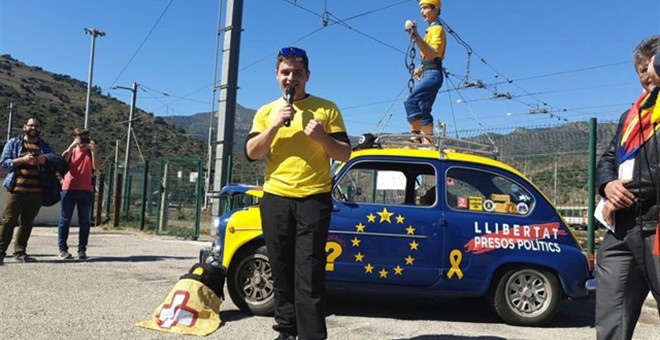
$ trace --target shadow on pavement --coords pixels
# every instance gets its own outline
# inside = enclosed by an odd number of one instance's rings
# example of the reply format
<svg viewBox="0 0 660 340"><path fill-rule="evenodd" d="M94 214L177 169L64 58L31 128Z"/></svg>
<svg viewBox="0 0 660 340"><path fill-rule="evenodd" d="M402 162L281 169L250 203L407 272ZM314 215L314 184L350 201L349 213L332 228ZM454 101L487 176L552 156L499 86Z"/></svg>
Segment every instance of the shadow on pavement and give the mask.
<svg viewBox="0 0 660 340"><path fill-rule="evenodd" d="M167 260L171 259L176 260L195 260L198 258L195 256L162 256L144 255L139 256L120 256L112 257L114 256L98 257L90 257L83 262L150 262ZM78 259L73 261L79 261Z"/></svg>
<svg viewBox="0 0 660 340"><path fill-rule="evenodd" d="M244 319L253 317L253 315L247 314L242 312L238 310L226 310L224 311L220 311L220 317L222 321L222 322L221 326L228 322L233 322L238 321Z"/></svg>
<svg viewBox="0 0 660 340"><path fill-rule="evenodd" d="M504 324L484 299L480 298L434 297L413 297L377 295L373 294L357 296L344 294L338 294L336 292L330 295L328 310L330 314L349 316L374 317L410 320L448 321L487 324ZM539 327L565 328L584 327L593 327L595 318L595 302L593 298L582 300L564 300L560 302L557 313L551 321ZM464 339L460 337L447 337L443 335L428 335L428 338L414 338L418 339ZM500 339L496 338L481 337L480 339Z"/></svg>
<svg viewBox="0 0 660 340"><path fill-rule="evenodd" d="M506 338L499 337L493 336L477 336L473 337L467 336L445 335L420 335L422 336L417 336L410 338L406 338L404 339L417 340L506 340ZM403 338L399 340L404 340Z"/></svg>

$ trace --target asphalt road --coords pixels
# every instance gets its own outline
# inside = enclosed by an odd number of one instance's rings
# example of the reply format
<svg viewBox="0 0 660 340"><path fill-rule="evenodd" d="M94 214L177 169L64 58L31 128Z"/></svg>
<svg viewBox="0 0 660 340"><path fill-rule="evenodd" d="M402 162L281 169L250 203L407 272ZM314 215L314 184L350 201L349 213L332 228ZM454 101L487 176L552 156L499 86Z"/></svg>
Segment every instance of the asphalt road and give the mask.
<svg viewBox="0 0 660 340"><path fill-rule="evenodd" d="M62 261L57 258L57 228L44 227L34 229L28 250L40 262L28 264L16 263L9 257L0 268L0 339L164 339L197 338L149 330L134 326L137 322L147 320L182 275L196 262L199 249L209 243L128 232L109 232L94 228L91 235L87 262ZM386 296L341 296L333 295L329 307L328 326L330 339L449 339L453 340L474 339L595 339L593 300L562 302L559 312L550 324L539 328L516 327L503 324L480 299L403 299ZM207 338L214 339L272 339L276 335L271 329L273 322L270 317L254 317L239 312L229 298L221 306L222 327ZM660 317L648 299L635 332L635 339L657 339L660 332ZM73 228L69 244L74 249L77 242L77 229Z"/></svg>

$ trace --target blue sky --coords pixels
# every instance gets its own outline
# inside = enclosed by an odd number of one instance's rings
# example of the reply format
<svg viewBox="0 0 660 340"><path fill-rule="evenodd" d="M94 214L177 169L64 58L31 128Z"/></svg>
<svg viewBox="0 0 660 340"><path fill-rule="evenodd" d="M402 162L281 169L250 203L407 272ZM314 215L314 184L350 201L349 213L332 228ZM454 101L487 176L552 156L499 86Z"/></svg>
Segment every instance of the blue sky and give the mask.
<svg viewBox="0 0 660 340"><path fill-rule="evenodd" d="M453 75L445 82L433 109L435 119L447 122L449 130L550 125L565 121L581 121L593 117L603 120L615 120L641 92L632 66L631 51L644 37L660 33L660 5L658 0L606 1L444 0L441 18L472 48L468 81L489 84L485 89L461 87L468 73L466 49L450 36L444 65ZM86 81L88 76L90 36L84 34L83 27L98 28L108 35L97 40L93 83L116 98L130 102L130 91L109 89L114 85L129 87L134 80L142 86L137 101L138 107L159 116L184 115L210 111L219 0L85 0L0 0L0 54L8 54L28 64ZM240 62L238 103L254 109L280 95L274 76L274 57L281 46L295 45L308 50L312 74L308 92L336 101L343 113L350 135L378 131L398 132L407 130L402 101L407 92L405 58L409 40L402 28L405 19L412 19L424 26L415 0L249 0L245 2ZM512 99L492 99L496 93L511 93ZM530 115L530 110L545 108L551 113ZM325 11L330 20L328 26L323 27L321 16ZM356 16L341 25L335 21Z"/></svg>

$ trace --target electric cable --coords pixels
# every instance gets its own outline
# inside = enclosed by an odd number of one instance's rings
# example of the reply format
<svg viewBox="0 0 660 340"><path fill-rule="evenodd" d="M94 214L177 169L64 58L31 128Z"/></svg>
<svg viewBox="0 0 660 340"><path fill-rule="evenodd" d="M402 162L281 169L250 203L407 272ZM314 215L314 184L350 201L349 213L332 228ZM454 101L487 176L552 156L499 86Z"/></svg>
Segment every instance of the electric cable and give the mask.
<svg viewBox="0 0 660 340"><path fill-rule="evenodd" d="M170 0L170 1L161 14L152 27L139 46L133 54L127 63L123 68L115 79L110 86L111 87L115 85L117 81L123 74L144 45L158 25L161 20L167 12L174 0Z"/></svg>

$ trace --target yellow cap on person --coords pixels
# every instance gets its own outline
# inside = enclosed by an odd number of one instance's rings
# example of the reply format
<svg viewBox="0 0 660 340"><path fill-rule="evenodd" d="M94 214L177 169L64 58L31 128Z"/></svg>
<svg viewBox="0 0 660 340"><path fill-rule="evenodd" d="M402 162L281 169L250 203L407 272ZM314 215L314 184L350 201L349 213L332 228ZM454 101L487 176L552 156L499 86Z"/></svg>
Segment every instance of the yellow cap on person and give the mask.
<svg viewBox="0 0 660 340"><path fill-rule="evenodd" d="M441 4L442 6L441 0L420 0L419 3L419 5L420 7L424 5L430 5L434 6L439 9L441 8Z"/></svg>

